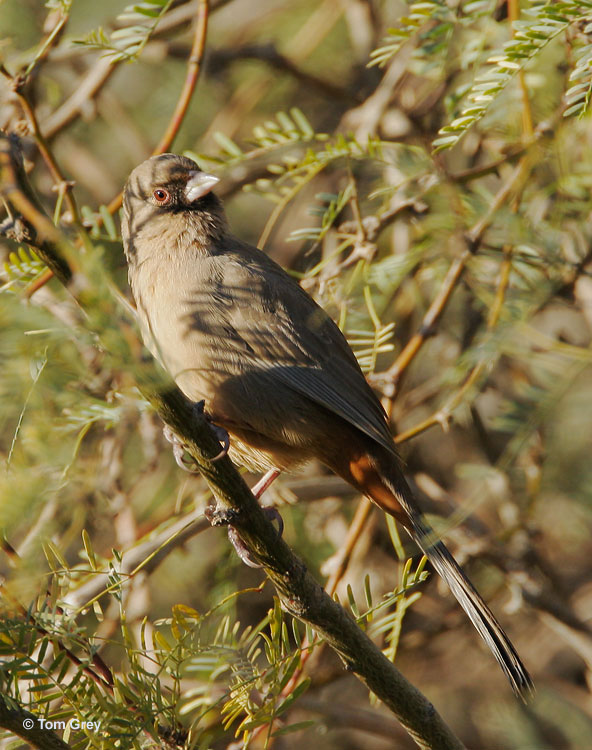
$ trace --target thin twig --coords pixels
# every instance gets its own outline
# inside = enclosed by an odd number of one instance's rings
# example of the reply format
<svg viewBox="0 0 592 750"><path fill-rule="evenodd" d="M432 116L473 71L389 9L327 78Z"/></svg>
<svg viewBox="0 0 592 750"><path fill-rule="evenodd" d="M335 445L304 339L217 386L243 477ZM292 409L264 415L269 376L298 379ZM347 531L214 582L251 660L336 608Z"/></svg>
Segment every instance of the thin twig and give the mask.
<svg viewBox="0 0 592 750"><path fill-rule="evenodd" d="M63 196L70 213L72 222L76 228L80 238L85 243L89 242L87 233L82 223L81 217L72 191L73 183L65 178L45 138L42 133L34 110L24 92L25 78L18 76L13 78L4 67L0 65L0 70L5 77L7 77L18 99L40 153L52 176L56 187Z"/></svg>
<svg viewBox="0 0 592 750"><path fill-rule="evenodd" d="M35 239L29 242L56 277L67 287L76 269L71 247L59 230L47 217L31 192L22 166L14 155L14 144L5 136L0 136L0 185L3 198L20 214L29 226L31 234Z"/></svg>
<svg viewBox="0 0 592 750"><path fill-rule="evenodd" d="M92 679L95 683L109 692L113 693L114 681L111 672L99 656L95 661L94 656L90 658L97 670L92 669L89 665L84 663L70 648L57 639L53 634L37 622L34 616L4 588L0 586L3 590L3 595L8 599L15 609L24 619L30 623L41 636L50 638L56 649L64 652L69 661L77 667L82 667L83 672Z"/></svg>
<svg viewBox="0 0 592 750"><path fill-rule="evenodd" d="M524 70L521 68L518 73L518 78L522 99L522 110L523 132L527 139L531 139L534 132L532 110L527 89ZM519 20L520 14L520 8L518 0L508 0L508 19L512 37L515 37L515 28L514 24Z"/></svg>
<svg viewBox="0 0 592 750"><path fill-rule="evenodd" d="M354 550L368 521L375 506L367 497L363 497L358 504L354 517L349 526L347 535L343 544L340 548L336 556L334 569L325 585L325 589L330 596L334 595L341 580L346 572Z"/></svg>
<svg viewBox="0 0 592 750"><path fill-rule="evenodd" d="M402 747L404 737L399 726L389 717L377 709L372 710L366 709L354 708L350 705L346 705L341 701L324 701L311 697L307 694L299 699L298 705L301 710L316 713L323 717L324 723L333 729L338 729L348 731L365 732L375 736L384 738L392 743L397 743L392 747Z"/></svg>
<svg viewBox="0 0 592 750"><path fill-rule="evenodd" d="M209 11L209 0L200 0L197 12L197 20L184 83L179 99L168 126L160 141L154 150L154 154L164 153L170 148L182 124L198 80L205 48L205 44L207 32Z"/></svg>
<svg viewBox="0 0 592 750"><path fill-rule="evenodd" d="M50 115L44 123L43 132L45 139L49 140L75 119L82 111L85 105L96 97L114 72L121 61L112 58L102 57L93 62L84 78L74 91L59 108Z"/></svg>
<svg viewBox="0 0 592 750"><path fill-rule="evenodd" d="M221 131L231 138L241 123L245 121L249 113L254 111L261 100L271 88L277 85L277 78L269 70L253 80L248 81L236 89L226 104L216 115L201 139L206 143L216 131ZM283 46L283 52L295 64L299 64L306 60L331 32L344 11L340 4L332 0L325 0L319 3L300 28L288 38ZM245 27L241 26L239 39L245 35Z"/></svg>
<svg viewBox="0 0 592 750"><path fill-rule="evenodd" d="M473 167L460 171L456 172L450 176L450 180L458 184L466 183L471 181L491 174L498 173L500 168L506 164L512 162L521 157L530 146L530 143L516 148L511 149L501 157L486 164Z"/></svg>
<svg viewBox="0 0 592 750"><path fill-rule="evenodd" d="M466 247L450 266L438 292L425 314L417 332L413 335L390 368L383 373L377 374L374 379L384 384L383 391L386 401L387 412L391 411L394 398L399 381L403 373L411 363L427 339L435 333L435 325L443 313L465 269L467 262L477 252L485 232L494 219L499 209L508 199L511 194L524 177L524 156L506 182L502 185L493 199L487 212L465 235Z"/></svg>
<svg viewBox="0 0 592 750"><path fill-rule="evenodd" d="M463 401L466 394L481 377L489 361L487 356L483 356L473 368L458 391L439 409L432 415L425 420L395 437L395 443L400 444L438 424L446 429L455 410ZM489 314L487 324L487 330L492 331L499 319L509 282L512 265L511 254L511 248L506 248L500 272L500 277L494 302Z"/></svg>
<svg viewBox="0 0 592 750"><path fill-rule="evenodd" d="M464 253L456 262L455 273L447 276L441 290L446 287L446 283L449 279L448 295L444 298L439 294L423 321L433 326L436 318L442 313L452 291L462 272L467 261L477 250L484 233L491 223L498 210L508 199L510 195L514 193L512 209L516 213L522 191L530 170L530 147L535 140L532 112L522 69L519 75L523 106L523 129L525 140L524 153L509 179L498 192L487 212L466 235L469 254ZM462 402L466 393L481 376L487 362L486 358L482 358L475 366L457 393L440 409L433 415L418 425L398 435L396 439L397 444L403 442L436 424L440 424L446 428L453 412ZM488 319L487 329L491 331L497 322L500 314L511 271L511 248L507 247L504 251L504 256L496 298ZM417 333L405 348L389 372L395 386L403 370L414 357L424 340ZM513 30L513 22L518 20L520 12L518 0L508 0L508 11L510 26ZM434 315L426 321L432 307ZM423 323L420 332L425 329Z"/></svg>
<svg viewBox="0 0 592 750"><path fill-rule="evenodd" d="M169 150L176 137L185 117L200 74L205 47L207 32L209 12L209 0L199 0L197 11L197 20L184 83L177 103L166 130L159 142L153 151L153 155L164 153ZM108 204L108 211L112 214L120 209L122 202L122 192Z"/></svg>
<svg viewBox="0 0 592 750"><path fill-rule="evenodd" d="M50 9L46 19L48 19L57 14L59 18L53 29L49 33L39 50L24 72L24 77L28 79L36 68L47 58L51 51L58 43L64 31L69 18L69 12L61 8L56 11L56 9Z"/></svg>
<svg viewBox="0 0 592 750"><path fill-rule="evenodd" d="M403 349L394 363L387 371L373 375L371 379L382 387L384 396L383 404L388 414L392 412L393 403L400 378L428 338L435 333L434 326L442 314L459 280L470 257L477 252L485 232L493 221L498 210L509 198L512 193L520 194L530 169L530 153L544 135L554 131L555 124L562 119L565 105L562 105L550 121L541 122L533 130L520 152L520 159L507 181L503 184L494 198L487 212L465 235L467 246L458 258L453 261L444 279L440 291L426 312L418 330ZM448 176L448 181L462 183L481 175L477 171ZM495 171L505 162L511 162L517 154L511 153L502 160L482 168L484 174L491 171ZM384 218L387 225L390 219L387 213Z"/></svg>
<svg viewBox="0 0 592 750"><path fill-rule="evenodd" d="M208 67L210 66L218 72L230 63L247 59L259 60L268 64L275 70L283 70L305 85L310 89L315 89L335 101L344 100L351 104L362 103L359 94L327 79L319 77L302 69L292 60L279 52L273 43L264 44L246 44L232 49L224 48L210 51L208 58Z"/></svg>
<svg viewBox="0 0 592 750"><path fill-rule="evenodd" d="M84 103L94 99L114 72L124 60L123 58L100 57L91 67L83 80L69 98L51 115L47 119L43 130L45 136L48 140L72 121L80 113ZM194 18L198 9L198 2L192 2L171 9L160 21L152 36L153 41L158 39L188 23ZM70 56L74 55L78 56L86 50L82 47L70 47L64 50L59 50L50 56L53 62L63 62ZM210 13L227 4L230 0L214 0L210 5ZM144 50L150 50L153 42L149 42Z"/></svg>
<svg viewBox="0 0 592 750"><path fill-rule="evenodd" d="M403 373L411 363L426 340L435 333L435 325L441 316L456 286L464 271L467 262L473 253L467 248L454 260L449 268L438 292L424 316L417 332L413 335L390 368L385 373L377 373L372 380L386 381L383 387L384 396L392 403L398 383Z"/></svg>

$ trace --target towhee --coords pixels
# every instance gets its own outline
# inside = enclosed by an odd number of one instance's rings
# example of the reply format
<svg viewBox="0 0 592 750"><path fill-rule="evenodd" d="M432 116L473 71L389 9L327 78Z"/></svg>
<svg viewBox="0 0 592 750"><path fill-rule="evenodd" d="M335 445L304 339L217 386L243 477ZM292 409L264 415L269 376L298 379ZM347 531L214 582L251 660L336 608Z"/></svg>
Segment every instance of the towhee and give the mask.
<svg viewBox="0 0 592 750"><path fill-rule="evenodd" d="M254 472L294 469L315 457L403 524L448 586L501 666L516 693L523 696L533 688L531 680L509 638L441 540L436 539L404 477L386 417L380 403L369 386L343 334L322 308L278 265L258 249L238 239L230 232L221 202L212 190L218 179L201 171L194 161L171 153L150 158L132 172L125 186L122 231L130 281L145 342L191 401L205 401L210 418L230 434L230 458Z"/></svg>

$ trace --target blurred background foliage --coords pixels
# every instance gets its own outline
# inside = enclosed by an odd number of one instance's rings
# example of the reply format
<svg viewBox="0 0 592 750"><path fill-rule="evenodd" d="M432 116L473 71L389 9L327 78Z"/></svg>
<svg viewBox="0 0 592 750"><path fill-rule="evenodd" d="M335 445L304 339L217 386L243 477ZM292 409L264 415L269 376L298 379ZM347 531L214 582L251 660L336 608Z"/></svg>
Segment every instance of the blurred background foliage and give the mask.
<svg viewBox="0 0 592 750"><path fill-rule="evenodd" d="M591 214L592 130L587 114L592 78L592 5L584 2L397 2L374 0L211 0L201 77L172 147L219 175L232 228L289 268L341 324L391 416L409 474L426 509L506 628L536 680L537 696L529 707L518 704L461 611L433 575L418 588L417 551L376 511L363 522L344 575L332 579L341 601L361 615L395 590L364 623L417 686L428 695L469 748L581 750L592 746L591 676L592 550ZM112 351L101 345L71 298L54 279L31 293L45 269L33 253L5 240L0 305L0 525L4 534L0 680L3 693L38 715L102 720L101 732L74 732L64 739L76 747L142 747L156 744L224 748L239 740L254 747L407 748L414 743L331 654L317 646L304 666L299 659L313 635L281 615L262 573L241 565L223 534L204 525L201 513L210 496L202 480L178 470L157 420ZM50 214L72 227L72 216L40 154L11 77L28 72L24 93L92 234L90 254L128 295L115 198L132 168L150 154L166 129L182 88L197 22L198 2L153 0L128 7L123 0L4 0L0 5L1 127L22 137L27 169ZM297 476L280 478L265 497L282 508L288 541L322 580L333 573L345 549L356 506L351 489L316 465ZM104 327L109 307L98 304L96 320Z"/></svg>

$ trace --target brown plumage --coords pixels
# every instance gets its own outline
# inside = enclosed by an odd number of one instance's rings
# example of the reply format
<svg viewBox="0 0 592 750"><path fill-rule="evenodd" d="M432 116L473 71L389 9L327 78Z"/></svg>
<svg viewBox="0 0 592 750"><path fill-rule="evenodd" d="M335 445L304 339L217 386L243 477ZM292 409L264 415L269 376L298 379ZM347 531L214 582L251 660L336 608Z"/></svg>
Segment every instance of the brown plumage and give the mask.
<svg viewBox="0 0 592 750"><path fill-rule="evenodd" d="M131 283L146 344L171 374L185 395L195 402L205 399L206 410L214 422L227 430L231 439L230 458L254 471L292 469L316 457L403 524L444 579L505 672L516 694L524 695L532 689L531 680L508 637L442 542L436 539L405 480L382 406L365 379L347 342L337 326L303 289L268 256L230 234L220 200L210 191L216 179L202 172L192 160L168 153L149 159L134 170L125 186L123 236Z"/></svg>

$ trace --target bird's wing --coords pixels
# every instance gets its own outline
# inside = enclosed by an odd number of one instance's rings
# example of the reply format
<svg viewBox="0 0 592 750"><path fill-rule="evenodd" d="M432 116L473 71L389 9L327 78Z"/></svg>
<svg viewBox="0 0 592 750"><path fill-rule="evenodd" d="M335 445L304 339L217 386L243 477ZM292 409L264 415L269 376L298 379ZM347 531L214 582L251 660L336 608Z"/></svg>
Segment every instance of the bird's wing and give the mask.
<svg viewBox="0 0 592 750"><path fill-rule="evenodd" d="M240 244L240 258L225 263L221 287L236 304L226 306L224 318L232 328L234 341L240 347L242 360L266 375L265 382L285 386L334 413L362 431L390 451L394 449L393 442L381 404L367 382L348 343L339 328L320 306L280 267L260 251Z"/></svg>

